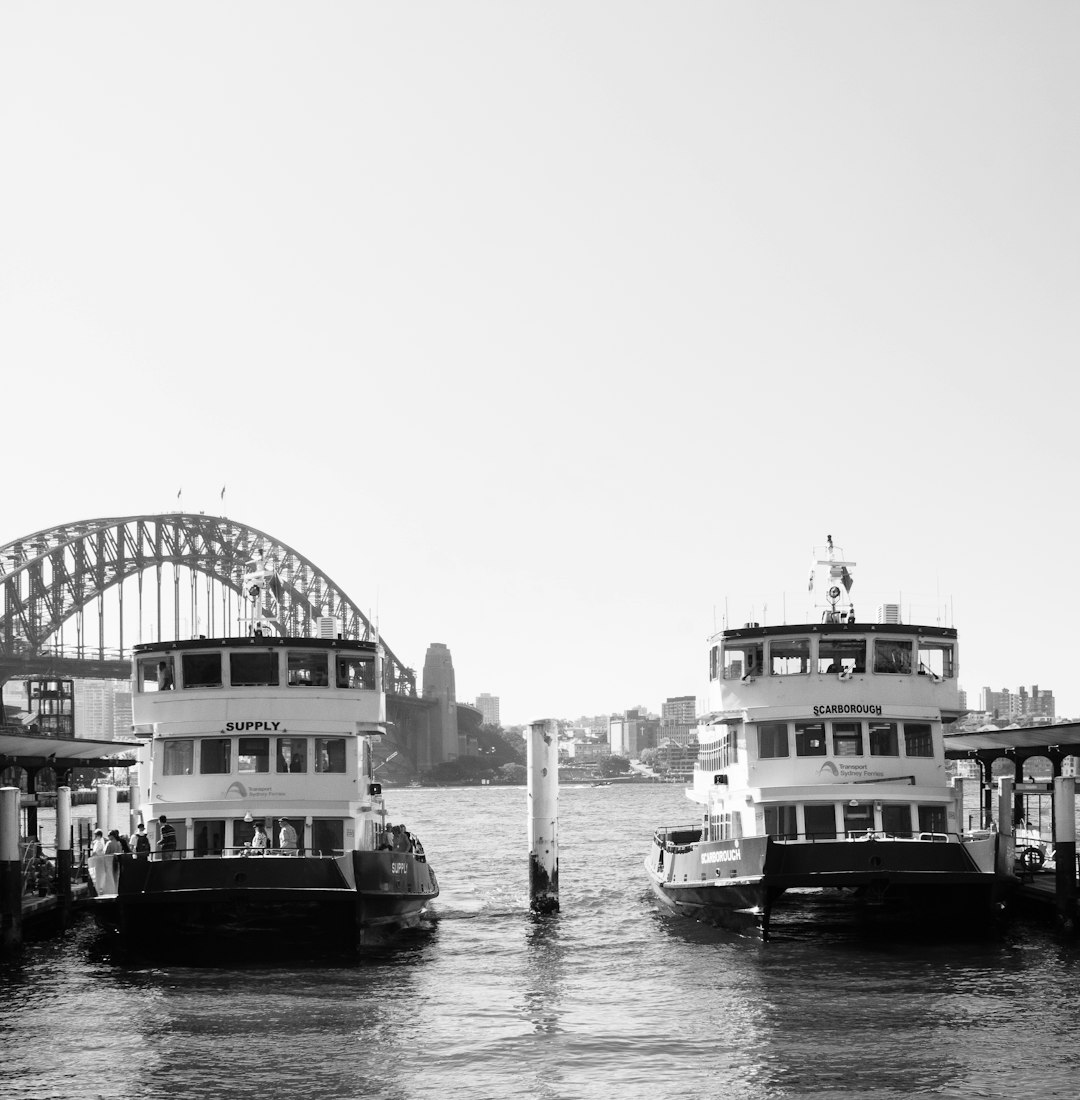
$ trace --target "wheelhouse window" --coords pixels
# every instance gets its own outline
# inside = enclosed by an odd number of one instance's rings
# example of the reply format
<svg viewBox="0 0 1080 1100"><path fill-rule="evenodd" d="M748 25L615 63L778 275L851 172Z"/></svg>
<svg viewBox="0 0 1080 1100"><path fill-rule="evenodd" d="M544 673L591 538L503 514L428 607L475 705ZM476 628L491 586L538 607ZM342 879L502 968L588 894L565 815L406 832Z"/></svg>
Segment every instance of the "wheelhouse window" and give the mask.
<svg viewBox="0 0 1080 1100"><path fill-rule="evenodd" d="M307 755L307 738L276 738L276 772L281 773L303 773L307 771L306 759Z"/></svg>
<svg viewBox="0 0 1080 1100"><path fill-rule="evenodd" d="M893 804L885 803L882 807L882 830L893 837L910 838L912 834L912 817L911 806L907 804Z"/></svg>
<svg viewBox="0 0 1080 1100"><path fill-rule="evenodd" d="M930 676L939 679L949 679L955 677L955 669L954 646L948 643L922 639L918 642L917 657L918 662L917 669L918 674Z"/></svg>
<svg viewBox="0 0 1080 1100"><path fill-rule="evenodd" d="M723 643L723 668L722 675L724 680L738 680L748 677L757 677L763 673L764 646L762 642L745 642L733 641Z"/></svg>
<svg viewBox="0 0 1080 1100"><path fill-rule="evenodd" d="M327 686L329 682L328 673L329 665L327 652L295 651L287 651L287 681L289 686Z"/></svg>
<svg viewBox="0 0 1080 1100"><path fill-rule="evenodd" d="M865 672L866 664L866 639L835 635L823 635L819 640L817 669L818 673L848 675Z"/></svg>
<svg viewBox="0 0 1080 1100"><path fill-rule="evenodd" d="M857 802L853 805L849 803L843 805L845 835L849 837L863 835L873 830L873 808L871 804Z"/></svg>
<svg viewBox="0 0 1080 1100"><path fill-rule="evenodd" d="M193 823L193 840L194 856L198 857L211 855L216 856L222 855L225 845L225 821L221 819L196 819Z"/></svg>
<svg viewBox="0 0 1080 1100"><path fill-rule="evenodd" d="M183 685L184 689L222 686L221 653L184 653L181 658Z"/></svg>
<svg viewBox="0 0 1080 1100"><path fill-rule="evenodd" d="M928 723L910 723L904 722L904 733L905 755L909 757L933 757L932 726Z"/></svg>
<svg viewBox="0 0 1080 1100"><path fill-rule="evenodd" d="M863 756L863 747L862 724L858 722L850 723L837 723L833 722L833 735L834 755L839 756Z"/></svg>
<svg viewBox="0 0 1080 1100"><path fill-rule="evenodd" d="M201 741L200 752L200 774L226 774L230 772L230 761L231 739L205 738Z"/></svg>
<svg viewBox="0 0 1080 1100"><path fill-rule="evenodd" d="M232 686L277 686L279 682L279 669L278 652L274 650L245 650L231 652L230 657L230 682Z"/></svg>
<svg viewBox="0 0 1080 1100"><path fill-rule="evenodd" d="M869 721L868 726L868 737L871 756L884 756L899 757L897 729L896 723L876 721Z"/></svg>
<svg viewBox="0 0 1080 1100"><path fill-rule="evenodd" d="M311 854L329 856L342 854L344 849L344 822L339 819L317 819L312 820L311 839Z"/></svg>
<svg viewBox="0 0 1080 1100"><path fill-rule="evenodd" d="M320 773L345 773L346 742L344 738L315 738L315 772Z"/></svg>
<svg viewBox="0 0 1080 1100"><path fill-rule="evenodd" d="M836 819L835 806L831 804L807 804L804 808L805 831L807 838L813 840L836 839Z"/></svg>
<svg viewBox="0 0 1080 1100"><path fill-rule="evenodd" d="M920 805L918 809L919 831L924 832L943 834L947 832L947 813L944 806L936 805Z"/></svg>
<svg viewBox="0 0 1080 1100"><path fill-rule="evenodd" d="M776 805L766 805L764 809L765 830L768 835L783 839L796 839L798 835L797 813L795 804L778 804Z"/></svg>
<svg viewBox="0 0 1080 1100"><path fill-rule="evenodd" d="M374 655L360 655L338 656L336 664L336 683L339 688L375 690L375 670Z"/></svg>
<svg viewBox="0 0 1080 1100"><path fill-rule="evenodd" d="M137 659L137 676L138 692L153 692L161 690L172 690L175 685L175 665L173 656L162 657L155 656Z"/></svg>
<svg viewBox="0 0 1080 1100"><path fill-rule="evenodd" d="M240 737L238 743L238 770L242 773L269 773L269 738L254 738Z"/></svg>
<svg viewBox="0 0 1080 1100"><path fill-rule="evenodd" d="M185 776L193 774L194 745L193 739L167 739L162 742L163 762L162 775L180 775Z"/></svg>
<svg viewBox="0 0 1080 1100"><path fill-rule="evenodd" d="M794 639L774 639L769 646L770 674L778 676L808 674L810 670L810 638L798 638Z"/></svg>
<svg viewBox="0 0 1080 1100"><path fill-rule="evenodd" d="M901 641L877 639L874 645L874 672L880 674L890 674L909 675L912 671L912 643L908 641Z"/></svg>
<svg viewBox="0 0 1080 1100"><path fill-rule="evenodd" d="M795 722L795 733L796 755L800 757L819 756L825 756L827 751L824 723Z"/></svg>
<svg viewBox="0 0 1080 1100"><path fill-rule="evenodd" d="M774 722L758 724L758 755L760 759L766 759L785 758L789 756L788 731L787 723Z"/></svg>

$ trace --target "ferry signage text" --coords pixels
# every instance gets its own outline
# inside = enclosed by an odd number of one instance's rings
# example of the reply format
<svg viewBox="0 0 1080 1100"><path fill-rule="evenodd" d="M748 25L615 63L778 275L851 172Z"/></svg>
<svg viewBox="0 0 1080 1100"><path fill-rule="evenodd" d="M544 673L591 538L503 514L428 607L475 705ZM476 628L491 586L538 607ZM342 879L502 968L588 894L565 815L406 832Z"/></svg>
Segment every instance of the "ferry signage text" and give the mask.
<svg viewBox="0 0 1080 1100"><path fill-rule="evenodd" d="M813 715L818 716L847 715L866 715L881 716L883 707L879 704L831 704L829 705L817 705L813 707Z"/></svg>
<svg viewBox="0 0 1080 1100"><path fill-rule="evenodd" d="M267 721L250 721L230 721L225 724L225 732L245 732L258 730L271 731L281 731L281 723L278 721L271 722Z"/></svg>

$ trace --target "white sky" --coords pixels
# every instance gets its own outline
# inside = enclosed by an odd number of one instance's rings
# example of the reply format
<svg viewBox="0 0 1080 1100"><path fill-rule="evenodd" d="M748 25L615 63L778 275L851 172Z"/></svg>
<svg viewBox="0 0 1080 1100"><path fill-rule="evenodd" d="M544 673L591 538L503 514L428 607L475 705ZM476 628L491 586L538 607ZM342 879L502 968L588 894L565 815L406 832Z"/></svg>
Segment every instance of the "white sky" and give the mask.
<svg viewBox="0 0 1080 1100"><path fill-rule="evenodd" d="M398 656L420 669L429 641L451 646L460 699L499 694L504 722L609 711L702 691L713 623L802 618L811 549L830 534L859 565L852 597L868 619L882 600L900 598L906 616L961 629L961 681L974 705L980 688L1036 683L1055 690L1061 715L1080 716L1075 434L1080 263L1080 7L1071 2L632 3L7 3L0 10L0 352L6 384L3 543L68 520L174 509L220 511L270 533L314 561L372 613Z"/></svg>

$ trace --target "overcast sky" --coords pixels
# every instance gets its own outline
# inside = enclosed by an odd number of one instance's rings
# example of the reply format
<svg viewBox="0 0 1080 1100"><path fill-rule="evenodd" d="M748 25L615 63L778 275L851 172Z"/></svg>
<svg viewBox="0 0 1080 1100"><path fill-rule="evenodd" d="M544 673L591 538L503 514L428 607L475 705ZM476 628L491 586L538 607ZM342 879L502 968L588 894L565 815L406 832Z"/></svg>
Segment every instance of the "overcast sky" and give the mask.
<svg viewBox="0 0 1080 1100"><path fill-rule="evenodd" d="M830 534L857 565L853 595L861 619L898 600L907 619L959 627L962 682L974 706L981 686L1053 688L1061 714L1080 717L1076 420L1080 230L1080 7L1071 2L502 3L7 3L0 7L0 357L5 371L3 543L72 519L174 510L227 512L308 556L379 622L398 657L419 668L432 640L451 646L460 700L498 694L505 723L606 712L703 691L706 637L725 621L803 619L810 551Z"/></svg>

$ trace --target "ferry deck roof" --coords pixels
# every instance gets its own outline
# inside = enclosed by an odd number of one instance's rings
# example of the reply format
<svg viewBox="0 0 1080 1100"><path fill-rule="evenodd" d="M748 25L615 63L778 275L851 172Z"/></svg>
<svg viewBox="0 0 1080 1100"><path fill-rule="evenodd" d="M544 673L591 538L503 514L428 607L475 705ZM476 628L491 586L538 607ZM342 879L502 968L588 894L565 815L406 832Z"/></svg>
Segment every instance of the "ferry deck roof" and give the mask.
<svg viewBox="0 0 1080 1100"><path fill-rule="evenodd" d="M139 747L139 743L35 735L12 727L0 728L0 766L39 767L43 766L72 767L124 767L134 762L115 758L112 754L136 751Z"/></svg>
<svg viewBox="0 0 1080 1100"><path fill-rule="evenodd" d="M1066 722L1051 725L995 730L982 730L946 735L944 742L946 759L960 760L973 758L994 759L1010 755L1022 760L1035 756L1080 756L1080 722Z"/></svg>

